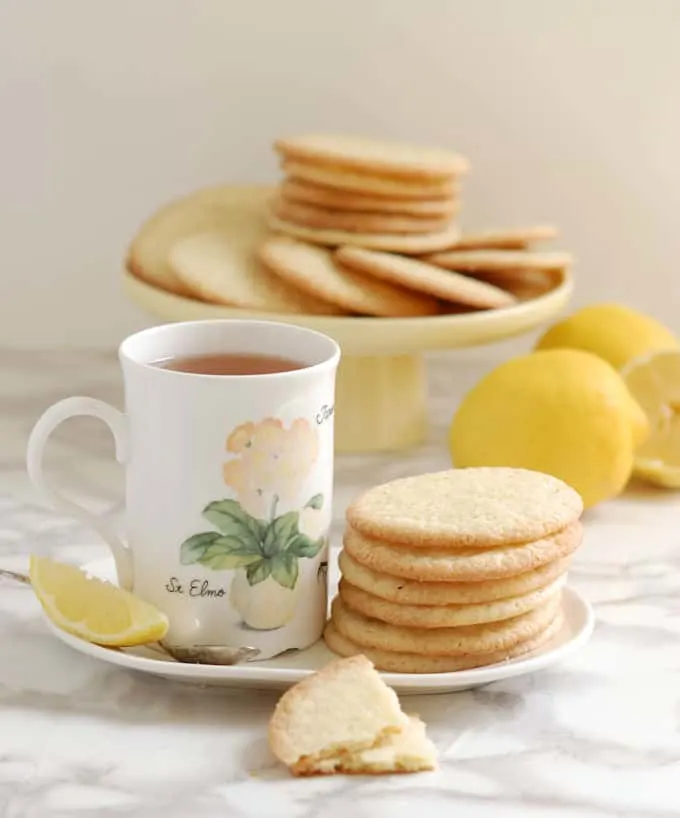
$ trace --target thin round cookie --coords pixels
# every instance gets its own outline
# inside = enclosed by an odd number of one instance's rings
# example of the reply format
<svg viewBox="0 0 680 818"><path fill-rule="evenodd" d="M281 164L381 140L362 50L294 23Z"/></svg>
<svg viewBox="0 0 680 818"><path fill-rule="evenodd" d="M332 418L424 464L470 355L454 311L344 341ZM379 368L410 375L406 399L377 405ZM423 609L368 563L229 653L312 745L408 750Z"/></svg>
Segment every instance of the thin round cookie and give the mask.
<svg viewBox="0 0 680 818"><path fill-rule="evenodd" d="M449 247L459 237L458 228L452 224L446 229L440 232L428 234L403 234L355 233L347 231L315 229L294 224L278 218L272 214L269 219L269 226L274 232L294 237L310 243L334 247L342 245L353 245L380 250L386 250L411 255L431 252Z"/></svg>
<svg viewBox="0 0 680 818"><path fill-rule="evenodd" d="M532 470L500 467L479 467L454 469L399 479L371 488L354 501L347 510L347 521L359 533L395 544L402 543L413 547L486 548L514 543L528 543L559 531L578 520L583 510L583 503L579 493L555 477Z"/></svg>
<svg viewBox="0 0 680 818"><path fill-rule="evenodd" d="M286 159L294 159L318 165L344 168L370 174L384 175L415 180L446 179L469 171L468 160L452 151L397 142L372 139L350 135L330 134L305 134L276 140L274 144L275 150Z"/></svg>
<svg viewBox="0 0 680 818"><path fill-rule="evenodd" d="M288 178L280 185L279 194L284 201L300 202L313 205L330 210L402 214L413 218L452 217L458 212L459 204L455 198L441 198L418 200L403 198L386 198L333 189Z"/></svg>
<svg viewBox="0 0 680 818"><path fill-rule="evenodd" d="M570 557L555 560L530 571L500 579L474 582L441 582L409 580L405 578L377 572L357 562L344 548L339 554L339 566L342 577L354 586L378 598L401 605L426 606L471 605L525 595L545 587L568 572Z"/></svg>
<svg viewBox="0 0 680 818"><path fill-rule="evenodd" d="M465 273L466 275L477 278L501 288L510 293L520 300L526 300L538 297L552 290L564 280L564 270L557 270L520 269L522 270L512 270L488 272L477 271Z"/></svg>
<svg viewBox="0 0 680 818"><path fill-rule="evenodd" d="M194 296L195 292L184 284L175 274L169 265L168 258L172 246L182 239L195 233L219 229L228 229L235 216L240 219L245 213L263 224L266 204L272 197L272 188L225 185L197 191L164 206L142 224L127 250L126 267L133 275L158 288L184 296Z"/></svg>
<svg viewBox="0 0 680 818"><path fill-rule="evenodd" d="M537 242L550 240L556 238L559 232L556 227L549 225L537 225L528 227L490 229L476 232L463 233L456 245L455 250L491 249L510 250L523 250Z"/></svg>
<svg viewBox="0 0 680 818"><path fill-rule="evenodd" d="M395 285L406 287L446 301L482 309L491 309L509 306L516 302L515 297L503 290L490 284L448 271L422 261L388 253L372 251L359 247L349 247L343 246L336 251L335 258L344 266Z"/></svg>
<svg viewBox="0 0 680 818"><path fill-rule="evenodd" d="M465 605L431 606L425 605L408 605L388 601L372 595L350 584L345 578L341 579L339 586L339 596L349 608L371 618L402 627L431 629L456 627L494 622L510 619L539 607L561 591L565 583L565 577L560 577L547 586L523 595L494 601Z"/></svg>
<svg viewBox="0 0 680 818"><path fill-rule="evenodd" d="M334 190L349 191L376 196L393 197L415 200L449 198L455 195L459 190L459 185L455 180L419 182L414 182L386 177L356 173L338 168L325 167L301 162L283 161L282 170L293 180L309 182Z"/></svg>
<svg viewBox="0 0 680 818"><path fill-rule="evenodd" d="M347 552L356 562L377 572L418 581L436 582L475 583L506 578L531 571L572 554L579 546L582 540L582 525L576 522L556 534L532 542L487 549L436 549L412 548L401 545L392 545L361 535L350 527L344 532L343 545Z"/></svg>
<svg viewBox="0 0 680 818"><path fill-rule="evenodd" d="M182 240L173 246L169 255L169 264L174 273L187 288L204 299L211 302L270 312L329 315L344 313L337 306L297 289L262 267L257 260L254 250L265 231L245 220L238 223L233 221L227 230L220 232L210 232L198 233Z"/></svg>
<svg viewBox="0 0 680 818"><path fill-rule="evenodd" d="M308 293L312 297L327 301L352 312L374 316L393 317L432 315L439 313L439 305L435 299L378 281L371 280L336 265L329 250L284 237L274 236L266 240L258 249L258 258L266 268L289 285Z"/></svg>
<svg viewBox="0 0 680 818"><path fill-rule="evenodd" d="M371 618L352 610L338 597L334 598L331 608L331 618L338 632L359 645L380 650L431 656L452 656L486 654L509 649L540 634L551 624L561 607L561 593L557 593L540 607L511 619L478 625L433 629L399 627Z"/></svg>
<svg viewBox="0 0 680 818"><path fill-rule="evenodd" d="M372 662L377 669L386 672L409 673L438 673L453 672L498 664L531 653L549 642L562 628L564 621L563 614L559 612L543 632L508 649L483 654L448 657L440 656L425 656L413 653L395 652L361 646L339 632L331 619L327 624L323 636L325 642L329 649L338 655L346 657L362 654Z"/></svg>
<svg viewBox="0 0 680 818"><path fill-rule="evenodd" d="M573 259L571 254L559 251L545 252L538 252L518 250L462 250L453 248L447 251L429 255L425 260L433 264L447 269L467 272L484 271L497 271L527 269L538 269L542 270L563 269L572 265Z"/></svg>
<svg viewBox="0 0 680 818"><path fill-rule="evenodd" d="M446 229L450 221L449 217L417 218L396 214L370 213L355 211L341 211L324 209L314 205L279 199L272 206L272 212L280 219L306 227L366 233L409 234L432 233Z"/></svg>

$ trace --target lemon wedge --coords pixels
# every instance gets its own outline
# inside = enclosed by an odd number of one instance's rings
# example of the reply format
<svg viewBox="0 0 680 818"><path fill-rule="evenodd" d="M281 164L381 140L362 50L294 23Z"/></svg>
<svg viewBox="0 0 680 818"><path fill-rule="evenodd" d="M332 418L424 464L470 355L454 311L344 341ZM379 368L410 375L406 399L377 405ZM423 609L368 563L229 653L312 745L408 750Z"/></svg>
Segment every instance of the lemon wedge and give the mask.
<svg viewBox="0 0 680 818"><path fill-rule="evenodd" d="M130 593L110 583L89 576L75 566L60 563L44 557L31 556L29 574L33 589L49 619L61 629L92 643L112 647L123 647L143 644L162 639L168 630L168 621L166 616L154 607Z"/></svg>
<svg viewBox="0 0 680 818"><path fill-rule="evenodd" d="M646 414L649 422L650 434L635 453L634 462L634 473L654 484L669 488L680 488L680 350L665 350L635 359L622 370L622 375L631 393Z"/></svg>

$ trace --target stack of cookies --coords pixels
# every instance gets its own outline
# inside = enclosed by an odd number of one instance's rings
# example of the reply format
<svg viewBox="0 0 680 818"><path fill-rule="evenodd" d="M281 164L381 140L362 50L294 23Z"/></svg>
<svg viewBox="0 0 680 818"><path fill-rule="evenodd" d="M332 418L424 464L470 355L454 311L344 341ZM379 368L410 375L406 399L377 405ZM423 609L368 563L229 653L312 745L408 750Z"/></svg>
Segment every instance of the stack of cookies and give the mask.
<svg viewBox="0 0 680 818"><path fill-rule="evenodd" d="M532 651L550 640L562 627L561 596L571 555L582 542L582 498L572 489L552 476L528 470L503 468L468 468L404 478L368 490L350 506L340 559L341 579L324 637L329 648L340 655L364 654L381 670L414 673L446 672L494 664Z"/></svg>
<svg viewBox="0 0 680 818"><path fill-rule="evenodd" d="M430 252L450 247L457 237L454 218L459 209L460 178L468 171L468 161L463 157L450 151L348 136L317 134L276 140L274 147L281 159L285 178L279 188L270 225L274 230L314 243L332 245L348 244L411 254Z"/></svg>

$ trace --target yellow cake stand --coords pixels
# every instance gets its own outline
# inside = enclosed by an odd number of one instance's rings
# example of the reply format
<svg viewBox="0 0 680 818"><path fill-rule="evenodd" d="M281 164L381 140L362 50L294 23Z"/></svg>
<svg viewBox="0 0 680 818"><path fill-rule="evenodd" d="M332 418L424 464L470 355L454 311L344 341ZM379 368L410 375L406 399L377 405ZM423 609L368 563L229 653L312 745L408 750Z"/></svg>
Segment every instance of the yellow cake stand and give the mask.
<svg viewBox="0 0 680 818"><path fill-rule="evenodd" d="M490 311L417 318L387 318L308 316L257 312L205 303L158 289L138 279L127 271L123 272L123 287L127 297L145 312L164 321L179 321L238 317L286 322L318 330L332 337L340 344L343 355L338 374L336 397L336 449L343 453L399 450L421 443L425 436L427 387L423 353L429 350L469 347L512 337L530 331L558 314L569 301L574 286L569 271L550 272L545 292L507 308Z"/></svg>

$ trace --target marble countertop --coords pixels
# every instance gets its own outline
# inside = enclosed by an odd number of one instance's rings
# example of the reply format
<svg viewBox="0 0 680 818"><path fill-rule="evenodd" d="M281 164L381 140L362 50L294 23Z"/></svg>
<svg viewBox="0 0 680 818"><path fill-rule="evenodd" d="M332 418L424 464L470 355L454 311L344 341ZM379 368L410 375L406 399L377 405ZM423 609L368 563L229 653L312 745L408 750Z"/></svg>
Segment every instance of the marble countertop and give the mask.
<svg viewBox="0 0 680 818"><path fill-rule="evenodd" d="M0 587L0 817L33 818L40 816L143 816L147 818L339 818L349 810L354 817L412 818L415 813L466 818L669 818L680 814L680 497L639 487L586 515L586 540L576 559L570 581L594 603L599 621L589 646L554 669L458 694L409 697L408 708L421 713L440 752L438 772L410 776L292 779L275 764L266 747L265 727L277 693L191 687L134 675L72 652L49 635L30 591L4 582ZM67 394L87 394L120 403L121 387L113 354L0 352L0 566L22 570L30 551L80 563L105 554L90 532L44 508L31 490L24 473L23 453L27 432L44 407ZM449 466L443 436L457 398L491 363L490 352L435 356L431 361L431 430L427 445L401 456L340 457L337 466L335 534L340 533L345 506L362 487L394 477ZM63 426L50 448L48 463L66 486L94 508L114 509L120 495L122 475L112 461L112 442L97 422L84 420Z"/></svg>

